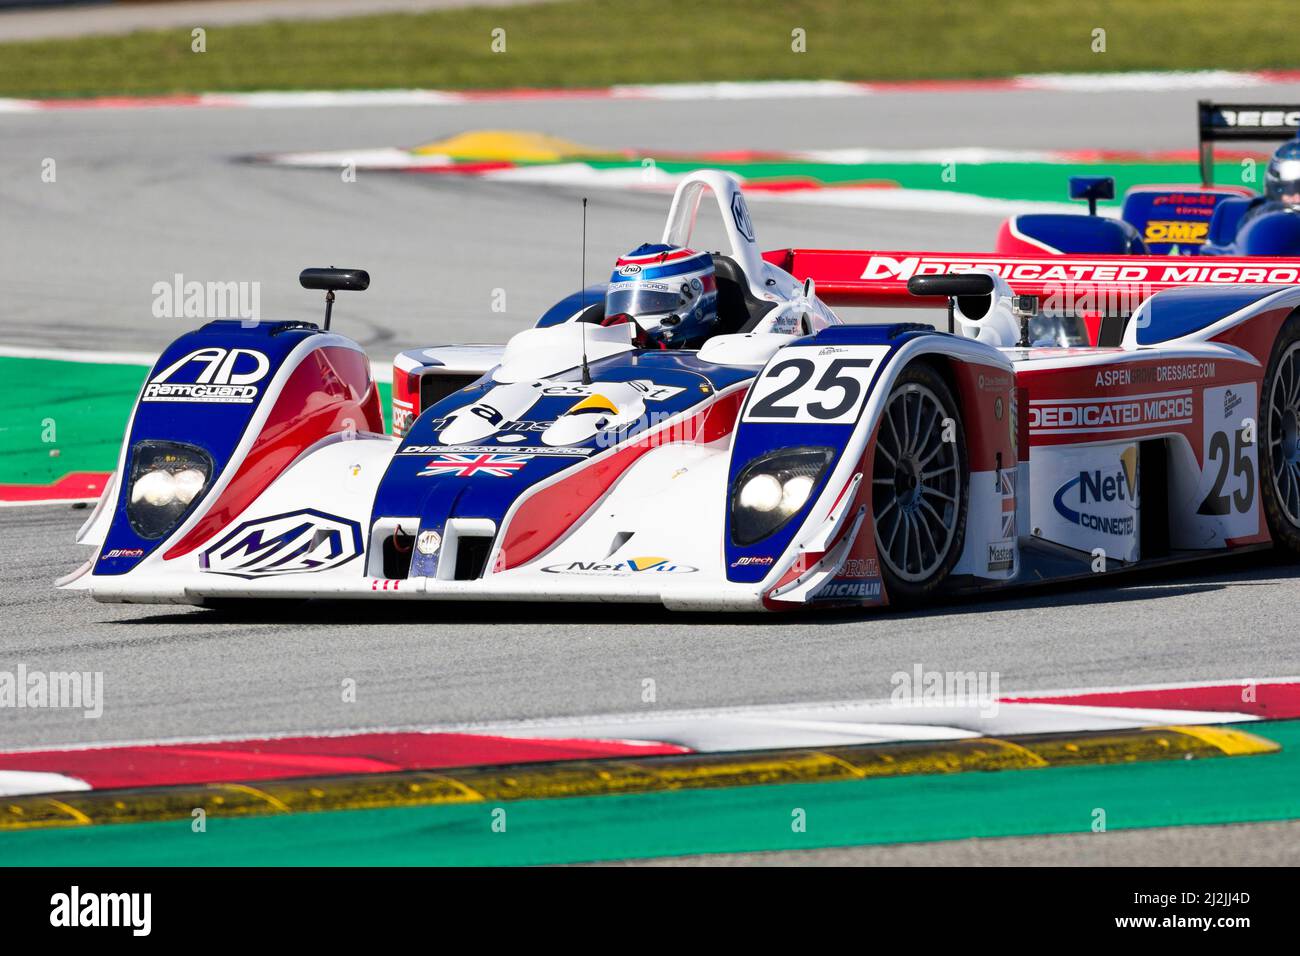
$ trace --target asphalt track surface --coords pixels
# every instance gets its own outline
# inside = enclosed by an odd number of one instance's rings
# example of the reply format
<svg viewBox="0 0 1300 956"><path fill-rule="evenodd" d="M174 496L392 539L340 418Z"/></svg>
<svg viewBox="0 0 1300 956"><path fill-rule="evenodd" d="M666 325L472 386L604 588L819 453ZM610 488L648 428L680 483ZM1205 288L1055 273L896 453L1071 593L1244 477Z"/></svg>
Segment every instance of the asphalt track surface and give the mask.
<svg viewBox="0 0 1300 956"><path fill-rule="evenodd" d="M371 292L340 297L335 324L383 360L405 346L504 339L577 283L580 269L578 192L430 176L364 174L348 185L336 173L265 168L231 162L229 157L256 152L416 144L471 128L532 128L598 146L680 150L860 146L1189 147L1196 97L1287 100L1299 87L1259 91L1186 91L1174 94L914 93L863 98L712 102L542 102L418 108L87 111L0 115L0 261L6 262L0 344L128 350L158 349L182 330L183 322L151 318L152 283L172 277L261 280L263 316L314 320L320 303L295 283L300 267L329 264L367 267L374 278ZM660 708L686 708L889 696L891 673L913 668L999 671L1002 692L1299 673L1300 568L1257 555L1133 577L1122 583L1031 592L917 613L780 618L708 618L631 608L356 604L267 608L238 618L198 609L104 605L52 589L51 581L86 558L71 537L86 513L65 507L0 508L0 666L105 672L106 706L99 721L58 710L6 712L0 740L10 746L457 723L643 710L641 681L655 678ZM976 249L989 247L997 222L989 217L880 212L755 202L753 211L761 244ZM617 254L661 232L667 197L593 193L587 270L594 280ZM507 314L488 310L494 288L507 289ZM57 159L57 183L40 182L44 157ZM357 681L357 700L343 703L341 682Z"/></svg>

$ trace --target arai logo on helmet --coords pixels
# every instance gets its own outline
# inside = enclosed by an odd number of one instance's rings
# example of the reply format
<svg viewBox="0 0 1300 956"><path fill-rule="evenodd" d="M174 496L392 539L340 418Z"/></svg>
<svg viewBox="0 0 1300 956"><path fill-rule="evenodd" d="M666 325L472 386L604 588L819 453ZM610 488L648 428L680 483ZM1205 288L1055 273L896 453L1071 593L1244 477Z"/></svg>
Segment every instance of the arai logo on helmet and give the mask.
<svg viewBox="0 0 1300 956"><path fill-rule="evenodd" d="M664 557L638 557L616 562L576 561L542 567L543 571L548 573L611 576L624 576L641 573L659 574L692 573L699 571L697 567L676 564Z"/></svg>
<svg viewBox="0 0 1300 956"><path fill-rule="evenodd" d="M256 383L262 380L270 370L270 360L260 351L238 348L206 347L191 352L152 377L147 384L141 401L156 402L251 404L259 394Z"/></svg>
<svg viewBox="0 0 1300 956"><path fill-rule="evenodd" d="M620 275L629 276L639 275L642 271L642 267L638 264L630 263L619 267L618 272Z"/></svg>

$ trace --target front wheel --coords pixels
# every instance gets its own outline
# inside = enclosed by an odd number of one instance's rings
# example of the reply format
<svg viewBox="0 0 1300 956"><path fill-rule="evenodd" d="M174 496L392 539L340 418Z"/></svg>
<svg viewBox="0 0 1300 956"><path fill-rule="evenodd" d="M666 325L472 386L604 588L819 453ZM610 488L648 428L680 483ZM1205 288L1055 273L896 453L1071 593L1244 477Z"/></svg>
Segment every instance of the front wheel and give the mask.
<svg viewBox="0 0 1300 956"><path fill-rule="evenodd" d="M948 577L963 549L969 497L969 467L964 432L957 403L943 378L931 366L914 362L899 376L888 398L878 426L873 464L872 513L878 553L890 599L913 602L937 591Z"/></svg>
<svg viewBox="0 0 1300 956"><path fill-rule="evenodd" d="M1262 498L1269 529L1275 543L1294 554L1300 554L1300 313L1290 317L1283 325L1276 340L1264 380L1261 402L1265 418L1263 442L1261 450Z"/></svg>

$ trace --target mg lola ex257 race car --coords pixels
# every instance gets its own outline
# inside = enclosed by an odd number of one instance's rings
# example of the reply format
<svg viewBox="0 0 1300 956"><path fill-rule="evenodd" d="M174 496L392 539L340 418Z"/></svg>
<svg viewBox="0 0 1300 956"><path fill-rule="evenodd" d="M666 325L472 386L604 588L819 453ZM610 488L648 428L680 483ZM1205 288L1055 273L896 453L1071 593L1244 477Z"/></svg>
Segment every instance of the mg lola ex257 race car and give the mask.
<svg viewBox="0 0 1300 956"><path fill-rule="evenodd" d="M1133 312L1109 315L1115 346L1059 346L1078 314L1042 308L1058 279L1082 296L1114 292L1122 266L1156 270L1172 260L1147 257L1030 260L935 254L781 249L761 254L739 184L721 172L700 170L683 181L672 202L663 242L686 247L704 194L716 197L730 249L714 255L720 328L696 350L639 349L630 324L603 326L600 288L570 296L504 345L438 346L401 353L394 364L395 435L384 435L378 392L362 349L342 335L300 323L211 322L167 347L145 381L127 429L116 477L78 535L95 557L60 582L102 601L211 603L236 598L643 601L680 609L775 610L819 606L873 606L1086 575L1276 544L1300 550L1300 286L1266 284L1260 260L1237 260L1229 278L1146 275L1154 283ZM939 324L844 324L831 306L930 305ZM364 273L321 269L303 275L313 289L363 289Z"/></svg>

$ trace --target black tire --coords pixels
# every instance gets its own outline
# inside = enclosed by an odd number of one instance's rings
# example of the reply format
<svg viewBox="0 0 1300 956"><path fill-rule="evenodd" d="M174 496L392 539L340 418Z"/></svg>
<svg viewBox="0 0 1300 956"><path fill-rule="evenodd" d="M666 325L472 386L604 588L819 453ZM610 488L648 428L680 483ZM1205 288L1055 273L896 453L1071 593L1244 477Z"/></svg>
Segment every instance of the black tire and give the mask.
<svg viewBox="0 0 1300 956"><path fill-rule="evenodd" d="M953 394L939 373L927 363L913 363L904 370L892 388L878 427L872 474L872 517L881 569L891 603L915 603L940 590L963 551L969 500L969 459L960 411ZM945 419L952 420L951 440L944 441Z"/></svg>
<svg viewBox="0 0 1300 956"><path fill-rule="evenodd" d="M1276 544L1293 554L1300 554L1300 313L1295 313L1283 324L1271 353L1260 399L1261 465L1261 495L1269 530Z"/></svg>

